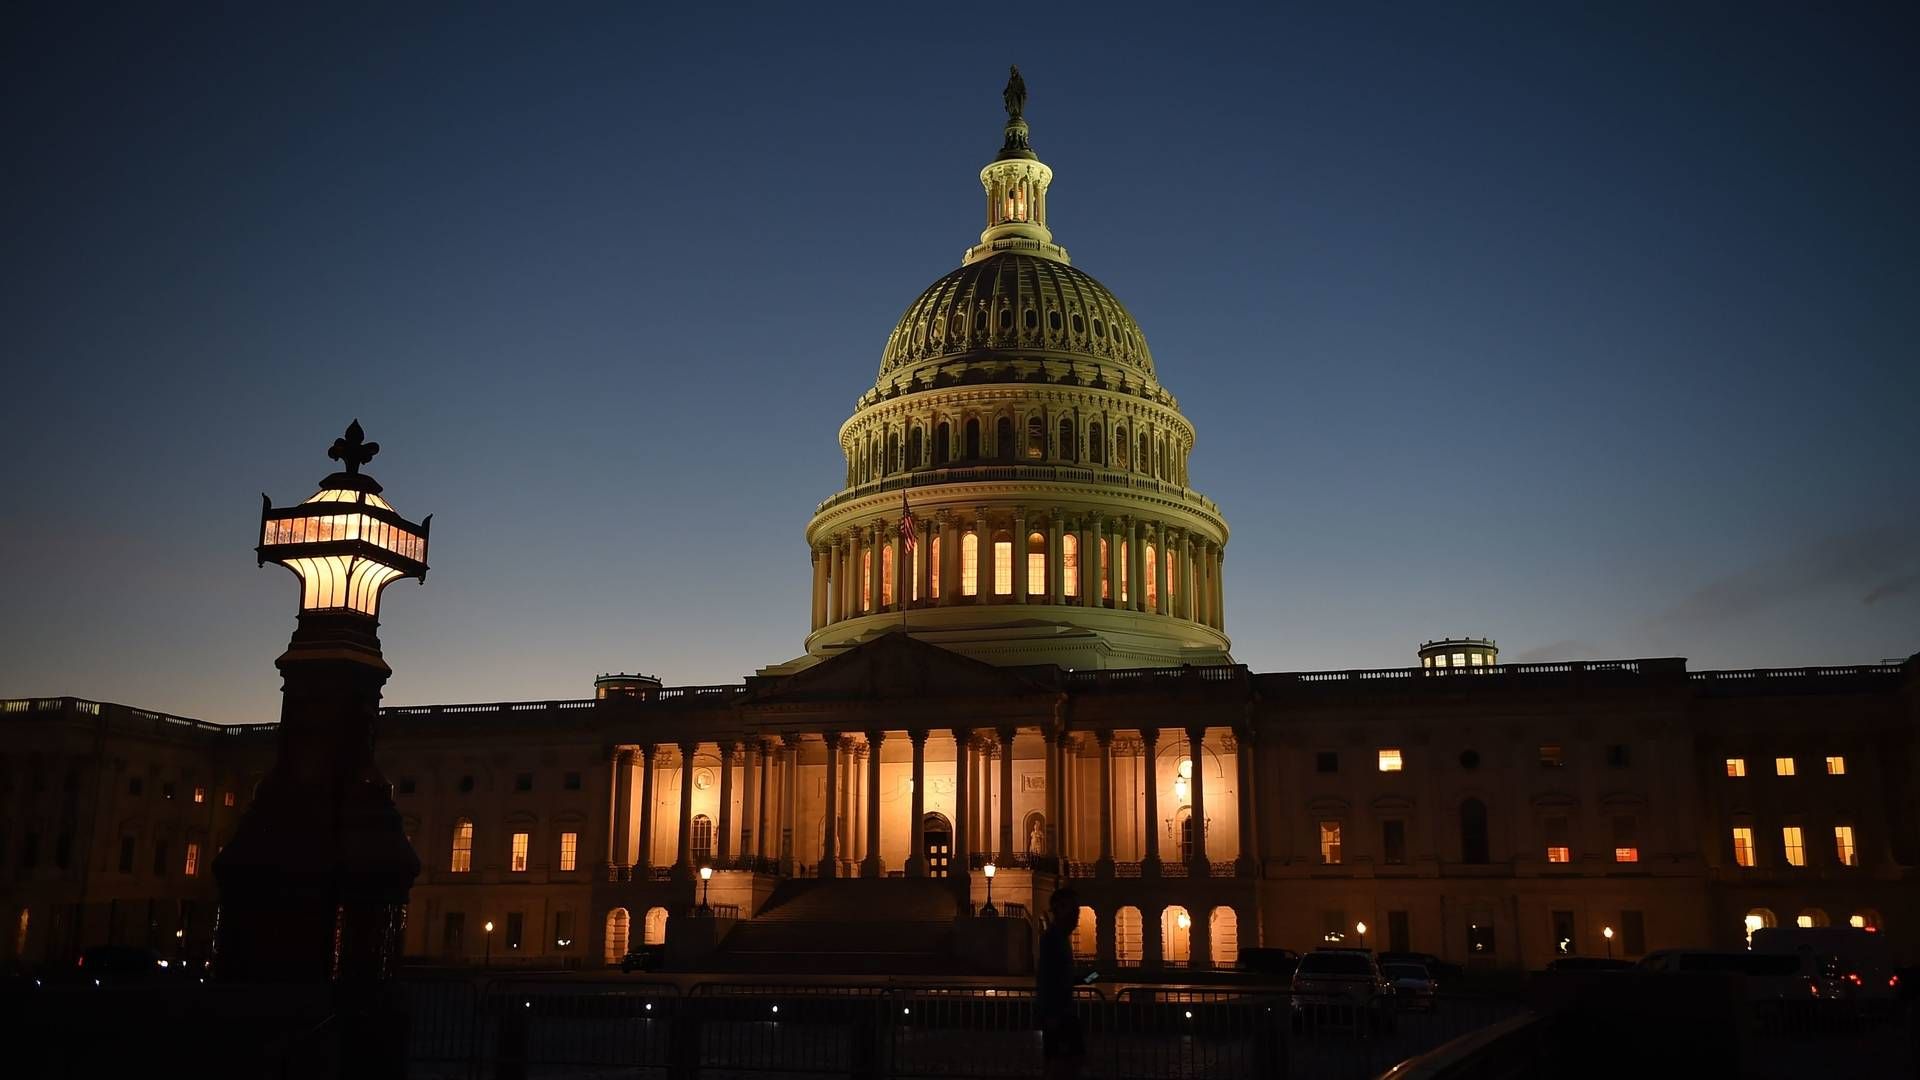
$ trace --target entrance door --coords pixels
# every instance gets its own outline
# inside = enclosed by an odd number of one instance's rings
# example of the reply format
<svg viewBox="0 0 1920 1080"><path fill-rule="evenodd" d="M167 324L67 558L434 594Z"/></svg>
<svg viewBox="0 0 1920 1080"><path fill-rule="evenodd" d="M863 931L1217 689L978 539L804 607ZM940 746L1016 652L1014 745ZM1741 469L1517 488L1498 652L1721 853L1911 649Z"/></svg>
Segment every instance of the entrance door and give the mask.
<svg viewBox="0 0 1920 1080"><path fill-rule="evenodd" d="M929 814L924 818L923 830L927 864L927 875L931 877L944 878L948 876L952 853L952 828L943 815Z"/></svg>

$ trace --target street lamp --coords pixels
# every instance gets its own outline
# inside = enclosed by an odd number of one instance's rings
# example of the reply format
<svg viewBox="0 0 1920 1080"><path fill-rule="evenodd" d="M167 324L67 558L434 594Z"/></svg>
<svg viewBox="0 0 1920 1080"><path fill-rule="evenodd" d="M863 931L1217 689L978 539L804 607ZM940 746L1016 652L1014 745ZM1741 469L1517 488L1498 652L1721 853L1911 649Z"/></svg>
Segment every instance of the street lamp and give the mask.
<svg viewBox="0 0 1920 1080"><path fill-rule="evenodd" d="M1612 943L1614 936L1614 930L1610 925L1603 927L1602 935L1606 942L1607 954L1608 958L1612 959Z"/></svg>
<svg viewBox="0 0 1920 1080"><path fill-rule="evenodd" d="M710 865L703 865L698 872L702 883L702 895L700 907L700 912L704 915L711 915L711 909L708 903L708 892L714 871Z"/></svg>
<svg viewBox="0 0 1920 1080"><path fill-rule="evenodd" d="M1367 931L1367 924L1363 921L1357 921L1355 925L1356 934L1360 937L1363 949L1365 945L1365 935Z"/></svg>
<svg viewBox="0 0 1920 1080"><path fill-rule="evenodd" d="M483 966L490 967L491 935L496 925L490 920L484 923L485 937L485 960Z"/></svg>
<svg viewBox="0 0 1920 1080"><path fill-rule="evenodd" d="M297 624L287 648L275 661L284 682L274 761L232 838L213 862L221 909L213 952L219 976L227 981L372 984L390 977L401 949L408 897L420 866L374 757L381 691L392 671L381 654L378 615L383 588L403 578L425 579L430 519L409 521L381 496L382 486L362 470L380 451L355 421L327 452L340 468L321 480L315 493L290 506L277 507L263 494L255 547L257 564L277 563L300 580ZM346 852L343 860L315 859L313 851Z"/></svg>
<svg viewBox="0 0 1920 1080"><path fill-rule="evenodd" d="M989 861L983 868L983 872L987 881L987 893L986 902L981 911L981 915L987 917L996 917L998 913L993 904L992 896L993 882L997 872L997 866Z"/></svg>

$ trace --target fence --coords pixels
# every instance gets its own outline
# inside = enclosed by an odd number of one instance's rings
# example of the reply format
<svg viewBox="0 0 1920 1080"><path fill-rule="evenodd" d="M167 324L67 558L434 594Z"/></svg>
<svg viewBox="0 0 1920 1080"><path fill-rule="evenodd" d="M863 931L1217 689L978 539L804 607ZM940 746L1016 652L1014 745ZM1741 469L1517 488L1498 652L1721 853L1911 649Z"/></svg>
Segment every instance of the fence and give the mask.
<svg viewBox="0 0 1920 1080"><path fill-rule="evenodd" d="M408 1075L448 1080L518 1080L525 1077L639 1076L674 1080L713 1077L858 1077L876 1080L1007 1080L1041 1075L1041 1042L1030 989L998 986L806 986L758 983L700 983L687 988L659 980L609 981L512 979L490 982L414 982L405 987L411 1018ZM1084 990L1076 1002L1088 1049L1082 1077L1136 1080L1373 1076L1406 1058L1519 1011L1494 999L1446 998L1430 1013L1399 1016L1387 1027L1327 1020L1299 1025L1284 994L1135 987L1107 996Z"/></svg>

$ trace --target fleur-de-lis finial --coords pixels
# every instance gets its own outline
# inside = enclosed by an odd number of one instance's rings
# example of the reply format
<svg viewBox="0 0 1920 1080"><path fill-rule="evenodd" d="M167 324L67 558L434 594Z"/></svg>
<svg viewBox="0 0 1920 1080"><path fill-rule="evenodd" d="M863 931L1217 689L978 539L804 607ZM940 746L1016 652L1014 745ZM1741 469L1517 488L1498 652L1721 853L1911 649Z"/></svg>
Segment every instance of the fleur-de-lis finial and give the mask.
<svg viewBox="0 0 1920 1080"><path fill-rule="evenodd" d="M378 442L365 442L363 429L355 418L347 428L343 437L337 438L328 451L328 458L341 462L349 475L357 474L361 466L369 462L380 450Z"/></svg>

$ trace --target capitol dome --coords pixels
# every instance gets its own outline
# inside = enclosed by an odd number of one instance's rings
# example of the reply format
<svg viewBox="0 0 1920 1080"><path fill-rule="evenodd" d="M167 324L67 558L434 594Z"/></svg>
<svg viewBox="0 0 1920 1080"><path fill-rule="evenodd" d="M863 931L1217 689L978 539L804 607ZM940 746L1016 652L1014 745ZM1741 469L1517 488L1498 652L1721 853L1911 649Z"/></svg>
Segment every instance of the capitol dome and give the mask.
<svg viewBox="0 0 1920 1080"><path fill-rule="evenodd" d="M1124 365L1152 379L1153 362L1144 337L1132 316L1104 285L1060 258L1002 250L952 271L929 286L907 310L888 339L878 376L884 380L896 372L984 354L1052 357Z"/></svg>
<svg viewBox="0 0 1920 1080"><path fill-rule="evenodd" d="M1217 506L1189 485L1188 466L1196 432L1164 386L1138 323L1106 287L1074 265L1047 225L1053 172L1031 151L1024 89L1016 73L1005 94L1008 113L1001 152L979 172L987 225L958 267L922 291L887 338L878 374L837 433L846 466L843 488L819 503L807 529L813 576L807 655L762 673L793 672L880 636L898 631L987 663L1088 669L1231 663L1224 621L1223 567L1228 527Z"/></svg>

